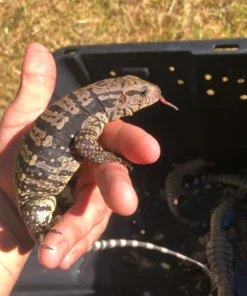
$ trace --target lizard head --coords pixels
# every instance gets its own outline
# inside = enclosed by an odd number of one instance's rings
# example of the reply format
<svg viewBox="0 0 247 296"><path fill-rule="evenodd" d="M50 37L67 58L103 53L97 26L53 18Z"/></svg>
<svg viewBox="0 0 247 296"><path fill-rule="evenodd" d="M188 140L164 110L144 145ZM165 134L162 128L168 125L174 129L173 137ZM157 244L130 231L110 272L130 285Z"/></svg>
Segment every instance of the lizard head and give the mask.
<svg viewBox="0 0 247 296"><path fill-rule="evenodd" d="M176 110L176 107L164 100L164 99L161 95L161 91L158 86L134 76L127 75L129 76L120 77L107 80L112 81L111 84L112 95L110 91L107 101L106 99L100 100L104 106L107 116L111 120L116 120L122 117L130 116L137 111L144 108L149 106L159 101L159 100L163 103L175 108Z"/></svg>

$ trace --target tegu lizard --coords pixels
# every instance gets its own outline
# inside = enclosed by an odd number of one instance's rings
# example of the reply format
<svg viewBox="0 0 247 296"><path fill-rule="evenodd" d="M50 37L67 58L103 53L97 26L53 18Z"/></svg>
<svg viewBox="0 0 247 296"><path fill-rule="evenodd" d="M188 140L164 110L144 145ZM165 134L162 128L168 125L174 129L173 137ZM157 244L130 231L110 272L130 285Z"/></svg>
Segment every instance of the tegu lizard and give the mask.
<svg viewBox="0 0 247 296"><path fill-rule="evenodd" d="M23 138L16 156L15 169L15 179L18 207L25 224L33 240L39 245L45 248L51 248L44 244L44 236L48 231L58 232L53 226L61 219L61 215L53 217L57 202L56 197L60 194L79 167L83 159L88 159L98 163L115 162L122 163L128 166L128 161L121 157L103 149L97 141L107 123L125 116L130 116L137 111L160 101L175 108L175 106L167 102L161 95L160 87L134 76L124 76L100 81L79 89L59 99L46 110L37 118Z"/></svg>

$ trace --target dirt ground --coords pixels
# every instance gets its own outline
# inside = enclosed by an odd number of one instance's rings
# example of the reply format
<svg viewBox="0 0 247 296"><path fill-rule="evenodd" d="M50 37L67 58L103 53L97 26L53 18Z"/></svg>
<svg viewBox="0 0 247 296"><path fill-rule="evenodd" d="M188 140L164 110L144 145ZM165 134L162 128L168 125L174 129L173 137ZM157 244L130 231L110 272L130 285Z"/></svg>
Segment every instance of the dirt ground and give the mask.
<svg viewBox="0 0 247 296"><path fill-rule="evenodd" d="M117 0L94 0L90 1L66 0L61 1L53 0L44 0L38 1L30 0L22 1L14 0L10 1L0 0L0 41L1 45L0 52L0 118L9 103L15 95L19 86L22 59L26 45L32 41L40 42L46 46L52 51L65 46L74 45L133 42L179 40L195 40L221 38L232 38L245 37L247 33L247 4L245 0L236 1L224 0L215 1L211 0Z"/></svg>

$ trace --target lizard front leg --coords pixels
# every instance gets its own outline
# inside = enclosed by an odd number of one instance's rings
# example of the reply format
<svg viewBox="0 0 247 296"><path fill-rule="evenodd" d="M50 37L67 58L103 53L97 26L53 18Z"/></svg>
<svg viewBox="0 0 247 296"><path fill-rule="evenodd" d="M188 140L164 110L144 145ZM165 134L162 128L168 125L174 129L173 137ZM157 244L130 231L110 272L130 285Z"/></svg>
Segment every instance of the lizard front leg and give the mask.
<svg viewBox="0 0 247 296"><path fill-rule="evenodd" d="M31 235L38 245L48 249L52 249L52 248L44 244L43 240L46 233L50 231L57 233L61 233L53 227L56 223L62 219L62 216L58 215L53 218L53 213L56 207L56 199L53 195L48 197L39 197L36 199L28 200L25 204L21 206L21 211L24 221L28 228Z"/></svg>
<svg viewBox="0 0 247 296"><path fill-rule="evenodd" d="M99 135L94 127L85 127L87 128L82 128L75 137L74 140L72 147L73 152L72 153L77 159L78 160L88 159L98 163L117 162L123 164L131 169L132 169L132 167L130 161L129 161L123 157L115 154L111 152L105 151L102 146L101 147L97 141Z"/></svg>

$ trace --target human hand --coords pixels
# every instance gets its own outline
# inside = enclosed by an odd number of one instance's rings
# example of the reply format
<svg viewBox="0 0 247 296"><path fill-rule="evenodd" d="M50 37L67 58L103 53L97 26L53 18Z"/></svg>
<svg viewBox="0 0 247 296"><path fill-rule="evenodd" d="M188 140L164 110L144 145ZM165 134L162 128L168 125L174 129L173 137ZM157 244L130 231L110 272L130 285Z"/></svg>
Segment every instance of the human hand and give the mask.
<svg viewBox="0 0 247 296"><path fill-rule="evenodd" d="M39 257L41 264L48 268L59 267L63 269L69 268L80 256L88 250L91 245L103 232L113 211L121 215L131 215L137 208L137 197L130 180L127 169L123 166L115 163L98 164L88 161L84 161L79 169L75 191L76 198L75 203L63 216L63 220L56 224L56 229L64 235L49 232L45 238L45 244L49 245L54 250L39 248ZM14 158L21 138L31 124L43 111L47 106L55 87L56 73L55 61L46 48L39 44L33 43L27 47L23 65L21 87L16 97L6 111L0 126L0 186L15 204L15 197L13 177L14 173ZM105 149L121 155L135 163L142 164L152 163L158 159L160 151L157 141L141 129L132 125L123 122L119 120L107 124L100 138L101 144ZM22 235L24 240L31 240L26 232Z"/></svg>

